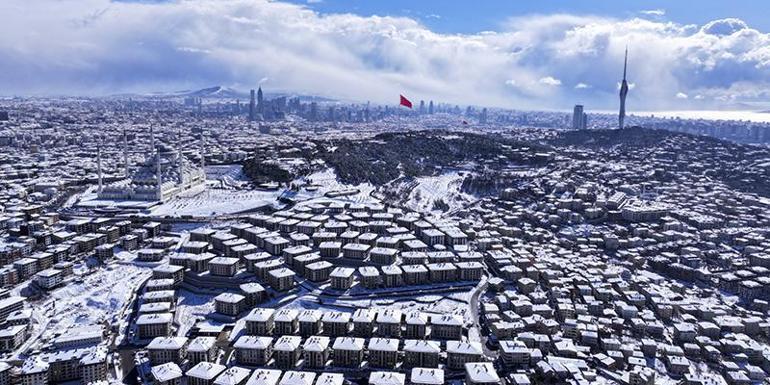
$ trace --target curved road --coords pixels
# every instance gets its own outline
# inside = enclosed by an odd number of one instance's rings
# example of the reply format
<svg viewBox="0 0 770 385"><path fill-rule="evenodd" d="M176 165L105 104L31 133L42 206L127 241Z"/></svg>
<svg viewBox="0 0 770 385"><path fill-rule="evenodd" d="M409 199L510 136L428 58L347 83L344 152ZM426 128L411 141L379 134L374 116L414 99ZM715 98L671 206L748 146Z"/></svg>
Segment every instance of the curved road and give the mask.
<svg viewBox="0 0 770 385"><path fill-rule="evenodd" d="M473 290L469 303L470 310L473 323L473 327L468 331L469 339L473 340L471 337L472 333L476 335L475 339L481 343L484 355L491 360L494 360L497 356L497 352L490 350L487 346L485 336L481 335L481 328L479 320L479 315L480 311L479 306L479 301L480 297L486 290L488 286L488 280L487 276L484 276L479 283Z"/></svg>

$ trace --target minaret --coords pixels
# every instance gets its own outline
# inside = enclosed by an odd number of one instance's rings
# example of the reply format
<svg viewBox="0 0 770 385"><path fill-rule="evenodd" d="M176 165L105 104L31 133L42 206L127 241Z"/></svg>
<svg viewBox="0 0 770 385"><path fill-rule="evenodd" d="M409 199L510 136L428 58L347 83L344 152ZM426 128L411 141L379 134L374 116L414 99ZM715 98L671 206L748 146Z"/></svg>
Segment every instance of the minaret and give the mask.
<svg viewBox="0 0 770 385"><path fill-rule="evenodd" d="M100 142L98 145L97 163L98 179L98 193L102 193L103 187L102 163L102 145Z"/></svg>
<svg viewBox="0 0 770 385"><path fill-rule="evenodd" d="M125 173L126 178L130 177L129 176L129 171L128 150L129 152L128 145L127 136L125 128L123 130L123 135L124 149L123 153L124 157L124 161Z"/></svg>
<svg viewBox="0 0 770 385"><path fill-rule="evenodd" d="M155 157L156 167L156 183L157 181L156 189L156 193L158 200L162 201L162 179L161 160L160 149L156 146L154 130L154 126L151 125L150 129L151 137L151 153L153 153Z"/></svg>
<svg viewBox="0 0 770 385"><path fill-rule="evenodd" d="M183 164L181 151L177 151L177 164L178 182L180 185L184 183L183 170Z"/></svg>
<svg viewBox="0 0 770 385"><path fill-rule="evenodd" d="M155 154L156 158L156 167L157 191L156 193L159 201L162 201L162 181L161 158L160 150L156 148Z"/></svg>
<svg viewBox="0 0 770 385"><path fill-rule="evenodd" d="M177 131L177 140L176 147L177 145L176 162L178 176L177 177L177 181L181 186L184 180L183 175L183 166L181 148L181 127Z"/></svg>
<svg viewBox="0 0 770 385"><path fill-rule="evenodd" d="M625 113L625 109L626 97L629 89L628 84L626 79L628 50L626 46L624 64L623 78L620 89L620 98L619 121L619 128L622 129L624 128Z"/></svg>
<svg viewBox="0 0 770 385"><path fill-rule="evenodd" d="M154 126L151 125L150 129L151 141L151 149L150 147L151 152L157 151L156 150L155 138L154 131Z"/></svg>
<svg viewBox="0 0 770 385"><path fill-rule="evenodd" d="M201 170L203 171L203 175L204 181L206 176L205 171L205 132L201 127L200 140L200 164Z"/></svg>

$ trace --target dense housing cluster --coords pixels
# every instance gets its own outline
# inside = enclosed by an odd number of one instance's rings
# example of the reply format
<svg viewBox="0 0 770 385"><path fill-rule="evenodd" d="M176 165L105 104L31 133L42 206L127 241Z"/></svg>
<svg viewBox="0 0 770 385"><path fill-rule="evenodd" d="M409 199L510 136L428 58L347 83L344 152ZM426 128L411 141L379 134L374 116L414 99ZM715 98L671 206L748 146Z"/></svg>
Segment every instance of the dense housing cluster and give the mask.
<svg viewBox="0 0 770 385"><path fill-rule="evenodd" d="M595 130L610 118L590 114L573 132L554 128L567 127L563 114L478 109L427 103L409 113L387 107L268 97L256 92L252 103L194 95L178 99L1 100L0 107L13 109L0 120L0 384L39 385L64 382L217 385L431 385L624 384L746 385L765 382L770 371L770 172L768 148L692 135L702 133L756 144L766 139L766 126L753 124L745 130L732 129L737 124L628 117L626 130ZM669 131L629 126L638 123Z"/></svg>

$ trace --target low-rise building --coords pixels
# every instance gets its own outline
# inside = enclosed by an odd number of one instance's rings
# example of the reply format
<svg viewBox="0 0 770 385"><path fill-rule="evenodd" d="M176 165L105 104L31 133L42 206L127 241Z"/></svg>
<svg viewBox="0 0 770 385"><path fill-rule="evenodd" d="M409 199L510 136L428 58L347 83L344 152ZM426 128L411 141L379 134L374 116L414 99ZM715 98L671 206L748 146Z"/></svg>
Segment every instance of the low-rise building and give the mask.
<svg viewBox="0 0 770 385"><path fill-rule="evenodd" d="M248 335L244 336L240 336L233 345L236 353L237 362L243 365L256 366L261 366L266 365L272 356L273 348L272 343L274 338L265 336L255 336Z"/></svg>
<svg viewBox="0 0 770 385"><path fill-rule="evenodd" d="M154 379L154 385L180 385L183 377L183 372L176 363L170 362L169 363L153 366L150 371L153 379Z"/></svg>
<svg viewBox="0 0 770 385"><path fill-rule="evenodd" d="M344 336L348 335L350 328L350 321L351 317L350 313L342 312L330 311L324 313L322 317L323 329L324 334L333 337Z"/></svg>
<svg viewBox="0 0 770 385"><path fill-rule="evenodd" d="M139 338L144 339L166 336L170 335L173 318L172 313L154 313L150 314L143 314L138 317L136 323L138 330L138 334Z"/></svg>
<svg viewBox="0 0 770 385"><path fill-rule="evenodd" d="M274 327L274 318L275 310L268 308L254 308L244 317L246 332L250 335L267 336L272 334Z"/></svg>
<svg viewBox="0 0 770 385"><path fill-rule="evenodd" d="M301 348L302 338L298 336L281 336L275 341L273 348L276 366L283 369L291 369L296 367L298 361L301 357Z"/></svg>
<svg viewBox="0 0 770 385"><path fill-rule="evenodd" d="M407 367L418 368L438 368L440 360L441 349L440 345L437 341L423 340L405 340L404 345L404 365Z"/></svg>
<svg viewBox="0 0 770 385"><path fill-rule="evenodd" d="M444 371L440 369L436 369L431 367L424 368L423 366L418 368L412 368L410 374L409 385L444 385Z"/></svg>
<svg viewBox="0 0 770 385"><path fill-rule="evenodd" d="M405 385L406 375L402 373L396 372L392 372L372 371L369 376L369 385Z"/></svg>
<svg viewBox="0 0 770 385"><path fill-rule="evenodd" d="M465 370L465 383L469 385L501 385L502 383L500 378L492 363L488 362L472 362L464 364Z"/></svg>
<svg viewBox="0 0 770 385"><path fill-rule="evenodd" d="M398 362L399 345L400 341L398 339L380 338L371 338L368 343L369 365L376 368L395 368Z"/></svg>
<svg viewBox="0 0 770 385"><path fill-rule="evenodd" d="M365 341L363 338L347 337L338 337L334 340L333 349L334 364L337 366L357 368L362 364L364 355L364 347Z"/></svg>
<svg viewBox="0 0 770 385"><path fill-rule="evenodd" d="M310 368L319 369L326 367L329 359L329 345L330 341L329 337L323 336L311 336L306 339L303 348L305 365Z"/></svg>
<svg viewBox="0 0 770 385"><path fill-rule="evenodd" d="M194 365L200 362L214 362L217 356L218 350L215 337L205 336L200 336L193 339L189 344L187 348L187 357L191 365Z"/></svg>
<svg viewBox="0 0 770 385"><path fill-rule="evenodd" d="M214 381L220 374L226 370L225 366L209 362L200 362L188 370L185 374L187 378L187 383L190 385L213 385Z"/></svg>
<svg viewBox="0 0 770 385"><path fill-rule="evenodd" d="M465 366L468 363L481 361L483 357L483 352L481 344L476 342L447 341L447 367L454 370L462 370Z"/></svg>
<svg viewBox="0 0 770 385"><path fill-rule="evenodd" d="M179 364L186 358L187 354L188 339L185 337L155 337L147 346L150 360L153 365L159 365L169 362L173 362Z"/></svg>

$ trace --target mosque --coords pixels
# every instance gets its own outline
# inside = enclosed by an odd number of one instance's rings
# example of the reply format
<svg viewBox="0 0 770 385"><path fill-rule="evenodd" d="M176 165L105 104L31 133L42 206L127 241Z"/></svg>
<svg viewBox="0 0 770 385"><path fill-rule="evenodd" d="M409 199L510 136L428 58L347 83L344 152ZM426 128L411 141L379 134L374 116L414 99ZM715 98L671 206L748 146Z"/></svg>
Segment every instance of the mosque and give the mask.
<svg viewBox="0 0 770 385"><path fill-rule="evenodd" d="M205 174L202 159L200 168L182 155L179 149L175 150L163 144L156 145L153 132L151 145L154 150L131 174L126 162L126 174L128 178L102 186L101 167L101 154L99 154L99 176L98 199L109 200L165 201L185 191L205 185Z"/></svg>

